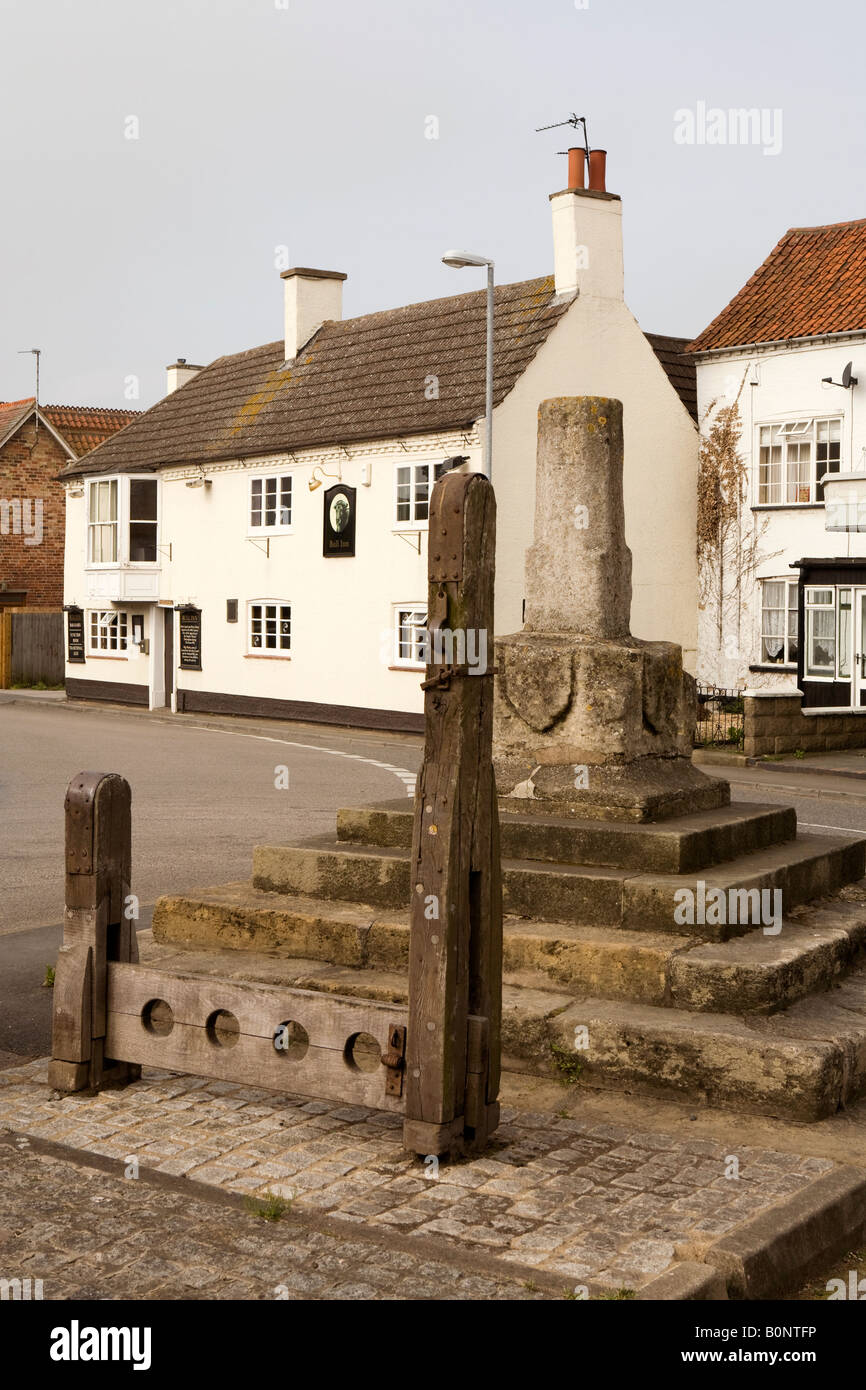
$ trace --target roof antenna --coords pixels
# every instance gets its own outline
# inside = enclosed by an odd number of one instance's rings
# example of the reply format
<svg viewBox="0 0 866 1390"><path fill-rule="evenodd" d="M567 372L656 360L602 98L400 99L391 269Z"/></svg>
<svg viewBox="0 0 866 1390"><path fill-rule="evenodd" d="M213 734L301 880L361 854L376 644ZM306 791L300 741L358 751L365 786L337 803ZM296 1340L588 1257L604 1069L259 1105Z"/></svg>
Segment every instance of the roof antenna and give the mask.
<svg viewBox="0 0 866 1390"><path fill-rule="evenodd" d="M19 350L19 355L26 355L30 354L35 355L36 361L36 393L35 397L36 409L36 420L35 433L38 438L39 413L40 367L41 349L37 349Z"/></svg>
<svg viewBox="0 0 866 1390"><path fill-rule="evenodd" d="M582 126L583 134L583 140L586 157L587 169L589 165L590 151L588 137L586 117L572 113L566 120L541 127L536 128L536 133L565 126L570 126L576 129ZM560 153L566 153L566 151L561 151Z"/></svg>

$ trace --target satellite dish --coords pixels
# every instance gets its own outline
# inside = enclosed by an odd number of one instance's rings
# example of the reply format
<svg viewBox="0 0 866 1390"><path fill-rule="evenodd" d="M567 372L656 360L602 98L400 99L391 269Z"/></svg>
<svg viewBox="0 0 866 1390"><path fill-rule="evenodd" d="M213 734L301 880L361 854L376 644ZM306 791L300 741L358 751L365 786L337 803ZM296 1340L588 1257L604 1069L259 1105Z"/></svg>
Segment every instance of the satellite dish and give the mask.
<svg viewBox="0 0 866 1390"><path fill-rule="evenodd" d="M844 368L842 375L842 386L847 389L858 384L858 379L852 375L852 371L853 363L849 361Z"/></svg>

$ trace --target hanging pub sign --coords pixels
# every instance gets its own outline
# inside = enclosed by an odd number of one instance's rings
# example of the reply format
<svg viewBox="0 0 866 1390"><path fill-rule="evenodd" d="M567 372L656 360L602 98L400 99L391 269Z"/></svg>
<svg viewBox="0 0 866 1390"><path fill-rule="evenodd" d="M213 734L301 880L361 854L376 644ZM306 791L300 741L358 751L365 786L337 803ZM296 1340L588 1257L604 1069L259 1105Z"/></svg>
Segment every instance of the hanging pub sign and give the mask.
<svg viewBox="0 0 866 1390"><path fill-rule="evenodd" d="M202 670L201 659L201 610L193 607L181 607L179 611L179 628L180 638L179 665L181 670Z"/></svg>
<svg viewBox="0 0 866 1390"><path fill-rule="evenodd" d="M324 495L324 520L323 553L324 557L342 556L355 556L356 489L342 484L337 484L326 491Z"/></svg>
<svg viewBox="0 0 866 1390"><path fill-rule="evenodd" d="M86 659L84 613L82 609L75 607L67 607L67 628L68 662L73 663L84 663Z"/></svg>

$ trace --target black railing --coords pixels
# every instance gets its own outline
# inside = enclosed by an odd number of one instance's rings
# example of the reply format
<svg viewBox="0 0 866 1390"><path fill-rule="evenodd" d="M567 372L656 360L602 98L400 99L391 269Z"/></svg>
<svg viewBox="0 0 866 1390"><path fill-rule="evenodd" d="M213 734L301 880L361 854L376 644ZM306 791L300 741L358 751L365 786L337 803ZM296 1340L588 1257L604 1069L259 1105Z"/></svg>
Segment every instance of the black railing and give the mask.
<svg viewBox="0 0 866 1390"><path fill-rule="evenodd" d="M742 691L698 684L697 689L698 708L695 741L695 747L722 747L730 749L742 749L744 737L744 707Z"/></svg>

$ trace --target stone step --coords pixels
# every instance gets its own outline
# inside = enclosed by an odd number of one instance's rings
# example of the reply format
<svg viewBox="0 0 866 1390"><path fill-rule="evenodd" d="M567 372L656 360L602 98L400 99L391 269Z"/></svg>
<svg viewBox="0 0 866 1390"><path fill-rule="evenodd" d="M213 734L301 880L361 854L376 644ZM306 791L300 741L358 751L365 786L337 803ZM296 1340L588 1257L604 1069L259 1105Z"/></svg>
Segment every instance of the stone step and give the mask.
<svg viewBox="0 0 866 1390"><path fill-rule="evenodd" d="M586 997L578 1001L570 994L511 984L503 988L503 1063L509 1069L544 1075L558 1073L565 1082L679 1099L811 1123L832 1114L866 1092L866 971L861 967L830 992L802 1001L780 1015L739 1017ZM150 932L139 933L142 962L156 968L336 993L352 997L405 1004L407 979L402 972L375 971L233 949L184 948L155 940Z"/></svg>
<svg viewBox="0 0 866 1390"><path fill-rule="evenodd" d="M810 1123L834 1114L866 1093L866 969L861 966L829 992L800 1001L784 1012L769 1016L751 1015L744 1018L585 998L551 1019L551 1033L546 1041L561 1071L581 1084L658 1096L681 1097L690 1101ZM536 1039L534 1072L545 1073L550 1065L543 1041Z"/></svg>
<svg viewBox="0 0 866 1390"><path fill-rule="evenodd" d="M824 907L800 908L798 920L785 920L778 936L768 936L758 929L725 942L705 944L697 938L505 917L503 928L503 958L506 983L531 983L532 987L689 1010L740 1013L777 1010L810 993L826 989L856 962L866 942L866 892L863 888L850 902L837 898ZM247 883L233 883L188 896L163 897L157 902L152 923L157 941L191 949L227 948L272 953L282 959L316 960L344 970L404 972L408 965L409 919L407 910L380 911L362 903L339 903L257 890Z"/></svg>
<svg viewBox="0 0 866 1390"><path fill-rule="evenodd" d="M501 850L506 858L600 866L677 874L688 873L796 838L796 812L790 807L736 803L716 809L651 824L624 822L532 818L506 813L500 815ZM337 837L340 842L410 850L414 815L403 799L358 808L341 808L337 815Z"/></svg>
<svg viewBox="0 0 866 1390"><path fill-rule="evenodd" d="M538 861L502 859L503 902L506 913L543 921L566 922L582 926L606 926L719 940L748 931L759 921L757 900L750 904L752 915L746 922L682 920L680 889L694 893L696 914L699 906L699 880L690 875L632 873L627 870L569 864L542 864ZM411 889L409 853L396 847L353 844L350 850L326 836L299 846L259 846L254 851L253 884L257 889L348 902L361 900L382 908L400 908L409 902ZM700 882L724 894L724 917L730 916L730 893L737 890L781 890L782 911L788 914L795 905L826 895L863 876L866 865L866 841L839 836L800 836L795 840L746 855L706 871Z"/></svg>

